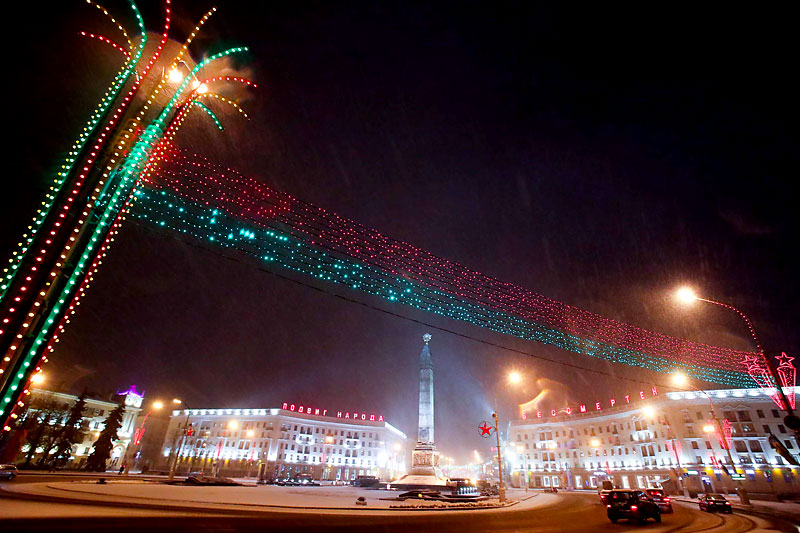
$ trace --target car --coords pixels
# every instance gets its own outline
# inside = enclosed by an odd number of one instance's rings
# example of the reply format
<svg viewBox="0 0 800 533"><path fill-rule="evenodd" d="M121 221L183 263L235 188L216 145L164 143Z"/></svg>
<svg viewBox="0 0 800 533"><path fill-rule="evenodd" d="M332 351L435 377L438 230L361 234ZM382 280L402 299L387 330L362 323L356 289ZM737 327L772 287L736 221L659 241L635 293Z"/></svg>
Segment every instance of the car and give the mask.
<svg viewBox="0 0 800 533"><path fill-rule="evenodd" d="M352 481L351 484L356 487L377 487L380 483L380 479L375 476L363 475L359 476Z"/></svg>
<svg viewBox="0 0 800 533"><path fill-rule="evenodd" d="M601 503L606 504L606 500L607 496L611 491L611 490L600 489L599 491L598 489L598 495L601 501Z"/></svg>
<svg viewBox="0 0 800 533"><path fill-rule="evenodd" d="M714 493L701 494L698 501L700 510L708 512L720 511L728 514L732 513L732 505L723 495Z"/></svg>
<svg viewBox="0 0 800 533"><path fill-rule="evenodd" d="M647 519L652 518L657 522L661 522L661 512L657 504L649 499L647 495L641 490L635 490L615 489L608 492L606 498L607 516L612 523L616 523L620 519L626 519L635 520L643 524Z"/></svg>
<svg viewBox="0 0 800 533"><path fill-rule="evenodd" d="M16 466L12 464L0 464L0 479L13 480L17 476L18 470Z"/></svg>
<svg viewBox="0 0 800 533"><path fill-rule="evenodd" d="M662 513L673 513L673 508L671 502L671 498L666 496L663 489L646 489L644 492L648 497L658 505Z"/></svg>

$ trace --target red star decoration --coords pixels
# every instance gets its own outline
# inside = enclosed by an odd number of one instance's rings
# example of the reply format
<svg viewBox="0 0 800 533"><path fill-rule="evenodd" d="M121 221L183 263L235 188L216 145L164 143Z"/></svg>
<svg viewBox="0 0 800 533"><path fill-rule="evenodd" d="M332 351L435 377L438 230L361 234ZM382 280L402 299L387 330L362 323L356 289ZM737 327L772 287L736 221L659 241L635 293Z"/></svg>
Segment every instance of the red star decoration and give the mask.
<svg viewBox="0 0 800 533"><path fill-rule="evenodd" d="M494 429L493 426L488 425L485 421L482 426L479 426L479 430L481 430L481 436L490 436L491 434L492 429Z"/></svg>
<svg viewBox="0 0 800 533"><path fill-rule="evenodd" d="M779 363L779 367L791 367L794 365L790 362L794 360L794 357L789 356L784 352L782 352L781 356L777 356L776 359Z"/></svg>

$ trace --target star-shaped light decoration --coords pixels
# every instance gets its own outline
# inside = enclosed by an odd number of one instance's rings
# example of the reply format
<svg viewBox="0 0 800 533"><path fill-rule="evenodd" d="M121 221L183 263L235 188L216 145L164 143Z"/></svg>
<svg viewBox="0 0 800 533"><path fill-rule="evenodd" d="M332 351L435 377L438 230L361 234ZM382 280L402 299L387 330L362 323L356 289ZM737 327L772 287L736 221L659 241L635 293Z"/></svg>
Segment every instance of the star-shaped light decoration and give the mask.
<svg viewBox="0 0 800 533"><path fill-rule="evenodd" d="M478 428L479 429L481 433L480 432L481 437L487 438L487 437L491 436L492 432L495 428L487 423L485 420Z"/></svg>
<svg viewBox="0 0 800 533"><path fill-rule="evenodd" d="M782 387L792 409L794 409L796 405L795 387L796 383L797 371L792 362L795 358L788 356L784 351L783 353L775 359L778 361L777 373L781 388Z"/></svg>

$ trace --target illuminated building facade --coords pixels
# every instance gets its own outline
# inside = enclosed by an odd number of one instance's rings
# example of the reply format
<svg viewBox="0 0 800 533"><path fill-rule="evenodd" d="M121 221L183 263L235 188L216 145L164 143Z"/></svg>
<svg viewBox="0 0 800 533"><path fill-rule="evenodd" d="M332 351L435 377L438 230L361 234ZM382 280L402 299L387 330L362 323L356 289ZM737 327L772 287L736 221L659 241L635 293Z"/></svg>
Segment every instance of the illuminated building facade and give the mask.
<svg viewBox="0 0 800 533"><path fill-rule="evenodd" d="M622 488L644 488L662 485L676 492L687 488L691 493L706 490L733 491L738 483L725 473L725 469L744 479L738 480L749 493L790 494L800 492L799 468L788 464L768 443L770 433L777 437L796 458L800 455L797 442L782 420L783 415L776 407L769 395L760 389L731 389L690 392L673 392L647 397L645 401L618 404L613 407L597 404L597 408L567 415L562 410L553 415L512 421L509 426L509 441L505 451L512 471L514 484L524 483L526 468L530 487L549 487L596 488L601 480L609 479ZM735 468L731 467L723 442L729 447ZM710 401L720 423L712 419Z"/></svg>
<svg viewBox="0 0 800 533"><path fill-rule="evenodd" d="M81 467L91 452L93 444L104 427L109 413L117 407L118 403L87 397L81 425L83 436L82 441L73 445L69 462L64 466L68 468ZM34 388L31 391L30 406L24 417L36 417L40 420L49 416L49 423L55 427L62 426L66 423L70 410L79 398L75 395ZM138 393L134 386L128 390L117 394L118 401L125 406L122 422L117 434L118 438L113 443L112 455L107 464L109 469L117 468L123 463L135 429L135 422L141 410L143 395ZM35 457L35 462L45 451L45 446L39 445ZM28 451L28 445L23 445L20 450L25 455ZM19 426L26 427L24 418ZM51 448L48 452L52 453L56 450Z"/></svg>
<svg viewBox="0 0 800 533"><path fill-rule="evenodd" d="M167 467L177 451L176 472L200 472L230 476L257 476L269 479L293 478L299 474L307 474L318 480L351 480L361 475L373 475L389 481L405 471L406 435L385 421L382 415L364 412L348 412L284 403L281 408L261 409L190 409L173 411L162 450L162 459Z"/></svg>

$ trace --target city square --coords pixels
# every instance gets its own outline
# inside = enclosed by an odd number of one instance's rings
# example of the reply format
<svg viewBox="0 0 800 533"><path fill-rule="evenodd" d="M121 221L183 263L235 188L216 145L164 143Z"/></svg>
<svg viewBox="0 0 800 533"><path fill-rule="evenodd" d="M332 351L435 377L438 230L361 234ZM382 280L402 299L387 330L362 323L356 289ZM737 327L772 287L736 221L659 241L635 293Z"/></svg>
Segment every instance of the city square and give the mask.
<svg viewBox="0 0 800 533"><path fill-rule="evenodd" d="M800 419L797 415L798 285L790 252L793 243L794 81L782 67L791 57L789 18L775 6L752 11L595 5L313 2L224 5L163 1L88 1L46 9L13 25L13 37L28 44L29 57L18 63L12 116L17 124L0 212L0 253L6 257L0 284L0 523L4 530L217 530L590 531L796 531L800 516Z"/></svg>

